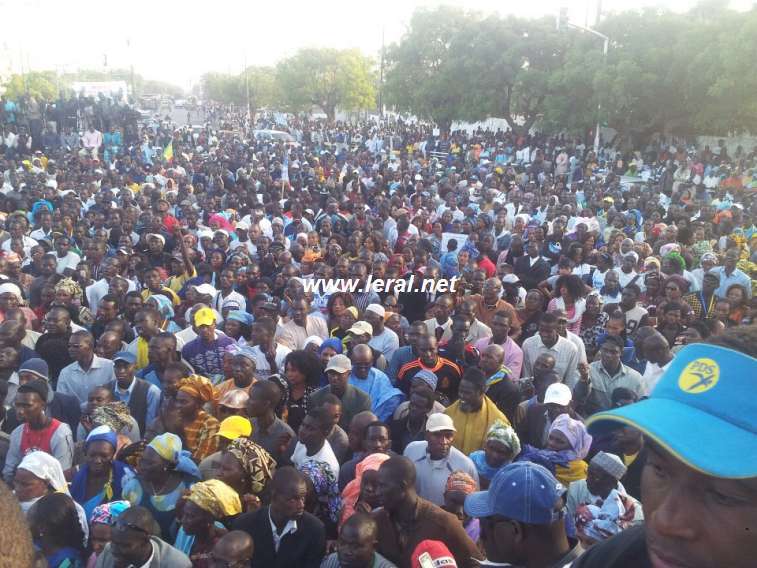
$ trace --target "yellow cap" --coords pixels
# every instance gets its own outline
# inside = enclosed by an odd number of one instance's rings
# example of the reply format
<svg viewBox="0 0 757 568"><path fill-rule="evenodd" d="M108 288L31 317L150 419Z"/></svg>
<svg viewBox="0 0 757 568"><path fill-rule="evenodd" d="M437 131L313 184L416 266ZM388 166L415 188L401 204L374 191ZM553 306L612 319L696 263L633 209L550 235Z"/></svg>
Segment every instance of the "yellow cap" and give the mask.
<svg viewBox="0 0 757 568"><path fill-rule="evenodd" d="M249 437L252 432L252 426L249 420L241 416L234 415L227 418L222 421L217 435L232 440L242 437Z"/></svg>

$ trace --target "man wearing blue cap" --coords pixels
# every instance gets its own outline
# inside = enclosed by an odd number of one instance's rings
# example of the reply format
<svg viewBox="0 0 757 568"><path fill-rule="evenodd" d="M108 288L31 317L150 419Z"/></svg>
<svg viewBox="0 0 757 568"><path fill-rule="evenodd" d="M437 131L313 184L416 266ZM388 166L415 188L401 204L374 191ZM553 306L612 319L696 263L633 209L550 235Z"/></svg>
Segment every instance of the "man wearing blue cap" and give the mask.
<svg viewBox="0 0 757 568"><path fill-rule="evenodd" d="M465 499L464 508L466 515L480 519L481 533L488 561L481 565L492 566L522 566L530 568L553 568L563 567L579 556L582 550L578 545L571 549L565 530L565 507L563 496L566 490L546 468L532 462L516 462L501 469L493 478L488 490L471 494Z"/></svg>
<svg viewBox="0 0 757 568"><path fill-rule="evenodd" d="M113 359L115 380L107 385L114 395L115 399L125 403L129 407L130 413L139 426L140 432L145 432L147 426L156 418L160 404L161 392L156 386L142 379L135 378L136 362L136 355L127 351L122 351L115 354Z"/></svg>
<svg viewBox="0 0 757 568"><path fill-rule="evenodd" d="M589 419L590 430L595 434L625 425L635 427L644 434L647 453L641 484L645 524L627 530L593 548L573 564L573 568L668 567L708 568L744 568L754 566L757 553L757 400L757 325L731 329L705 343L692 344L679 351L659 381L648 399L610 411L599 413Z"/></svg>

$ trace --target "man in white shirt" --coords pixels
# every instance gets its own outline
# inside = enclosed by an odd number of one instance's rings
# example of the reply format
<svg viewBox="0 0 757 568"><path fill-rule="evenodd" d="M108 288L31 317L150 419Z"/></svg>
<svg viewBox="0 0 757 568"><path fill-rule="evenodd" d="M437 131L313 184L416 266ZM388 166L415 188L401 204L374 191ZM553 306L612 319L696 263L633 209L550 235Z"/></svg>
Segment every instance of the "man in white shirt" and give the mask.
<svg viewBox="0 0 757 568"><path fill-rule="evenodd" d="M554 371L561 377L562 381L572 388L578 381L578 371L579 355L576 346L568 339L561 337L558 332L558 317L552 313L547 313L542 316L539 326L538 333L524 341L522 347L524 359L523 364L523 376L533 376L533 366L537 358L544 353L548 353L555 357L555 364Z"/></svg>
<svg viewBox="0 0 757 568"><path fill-rule="evenodd" d="M311 410L305 417L300 426L298 434L299 440L295 446L291 460L295 467L299 468L307 461L317 461L324 462L334 474L334 479L339 479L339 463L327 438L333 426L332 418L324 408L320 407Z"/></svg>
<svg viewBox="0 0 757 568"><path fill-rule="evenodd" d="M416 489L419 496L439 506L444 506L444 493L449 475L455 471L463 471L468 474L478 483L479 478L477 470L471 459L452 445L456 431L452 418L446 414L436 413L429 416L426 423L426 441L411 442L405 449L403 455L412 461L416 469Z"/></svg>
<svg viewBox="0 0 757 568"><path fill-rule="evenodd" d="M252 352L256 366L255 376L259 380L267 379L272 374L283 372L285 358L292 351L289 348L275 341L276 323L272 318L264 317L253 322L252 327Z"/></svg>
<svg viewBox="0 0 757 568"><path fill-rule="evenodd" d="M643 352L648 362L642 377L642 387L644 396L648 396L654 388L673 359L669 344L663 335L656 331L654 334L644 340L643 345Z"/></svg>
<svg viewBox="0 0 757 568"><path fill-rule="evenodd" d="M75 271L77 266L81 260L80 256L70 250L70 238L64 235L55 239L56 259L56 273L66 276L71 276Z"/></svg>
<svg viewBox="0 0 757 568"><path fill-rule="evenodd" d="M382 353L388 361L390 360L396 350L399 349L399 338L395 332L384 325L385 311L384 307L379 304L369 304L366 309L365 314L365 320L373 327L373 335L368 344L373 348Z"/></svg>

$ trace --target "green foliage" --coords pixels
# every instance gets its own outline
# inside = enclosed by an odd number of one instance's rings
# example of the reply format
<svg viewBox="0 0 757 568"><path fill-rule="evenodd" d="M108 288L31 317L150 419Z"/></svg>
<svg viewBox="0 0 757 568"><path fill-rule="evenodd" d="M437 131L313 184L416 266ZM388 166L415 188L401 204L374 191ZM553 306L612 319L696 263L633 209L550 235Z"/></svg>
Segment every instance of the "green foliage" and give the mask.
<svg viewBox="0 0 757 568"><path fill-rule="evenodd" d="M309 110L314 107L320 108L330 119L334 118L337 107L346 110L361 110L375 107L375 74L372 62L356 50L316 49L302 49L297 54L280 62L276 68L276 84L281 103L291 111Z"/></svg>
<svg viewBox="0 0 757 568"><path fill-rule="evenodd" d="M611 38L608 57L602 57L602 39L569 27L556 32L553 18L534 20L493 15L488 17L450 7L418 10L411 20L408 33L387 51L386 100L400 111L434 121L445 131L453 120L477 121L490 117L503 117L514 130L528 130L533 124L546 131L586 134L598 120L616 129L624 140L637 144L657 132L681 135L757 131L757 75L753 72L757 53L757 9L742 13L727 10L725 0L706 0L682 15L658 10L627 11L606 17L597 29Z"/></svg>
<svg viewBox="0 0 757 568"><path fill-rule="evenodd" d="M32 96L38 100L50 101L57 97L58 90L56 84L55 72L31 72L24 75L14 74L5 85L4 96L13 100L17 100L24 96Z"/></svg>
<svg viewBox="0 0 757 568"><path fill-rule="evenodd" d="M201 81L203 96L210 100L226 104L232 104L243 105L246 99L245 92L245 88L243 75L232 75L220 73L207 73L202 76Z"/></svg>

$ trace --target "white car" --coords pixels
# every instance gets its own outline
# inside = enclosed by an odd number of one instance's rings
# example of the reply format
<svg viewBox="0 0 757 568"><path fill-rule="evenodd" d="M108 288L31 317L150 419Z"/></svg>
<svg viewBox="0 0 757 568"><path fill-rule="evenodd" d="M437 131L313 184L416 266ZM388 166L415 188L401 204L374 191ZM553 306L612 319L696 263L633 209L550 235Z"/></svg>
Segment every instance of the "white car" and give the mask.
<svg viewBox="0 0 757 568"><path fill-rule="evenodd" d="M254 130L253 133L256 139L261 140L269 139L278 142L282 142L294 147L299 147L299 144L293 136L287 132L265 129L260 130Z"/></svg>

